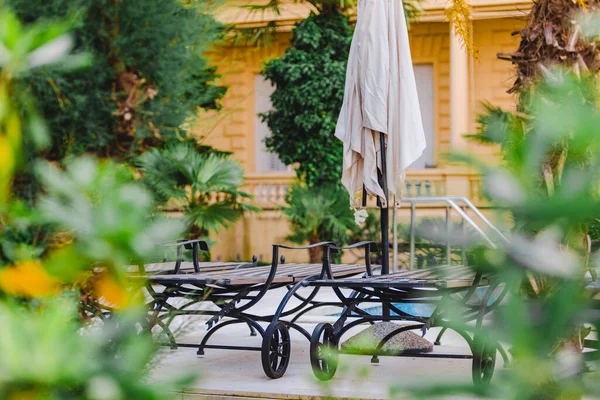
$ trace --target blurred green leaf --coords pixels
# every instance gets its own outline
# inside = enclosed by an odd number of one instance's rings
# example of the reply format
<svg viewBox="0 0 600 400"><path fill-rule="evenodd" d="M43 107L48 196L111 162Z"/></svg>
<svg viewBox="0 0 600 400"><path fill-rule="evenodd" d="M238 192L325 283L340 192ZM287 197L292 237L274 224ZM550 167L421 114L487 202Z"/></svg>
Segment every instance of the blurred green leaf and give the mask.
<svg viewBox="0 0 600 400"><path fill-rule="evenodd" d="M130 171L109 161L99 163L91 157L81 157L68 162L65 171L46 163L38 164L37 170L46 192L38 204L44 222L73 233L77 239L77 252L89 260L99 261L122 268L135 260L148 260L155 256L157 251L157 244L179 237L183 227L180 221L159 218L154 220L150 218L154 204L150 195L140 183L134 181Z"/></svg>

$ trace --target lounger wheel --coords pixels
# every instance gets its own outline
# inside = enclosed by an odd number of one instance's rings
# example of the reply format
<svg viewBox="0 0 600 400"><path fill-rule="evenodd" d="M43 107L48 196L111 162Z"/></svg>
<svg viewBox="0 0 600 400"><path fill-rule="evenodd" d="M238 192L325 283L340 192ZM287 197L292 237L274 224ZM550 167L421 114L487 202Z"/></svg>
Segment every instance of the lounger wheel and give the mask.
<svg viewBox="0 0 600 400"><path fill-rule="evenodd" d="M337 347L337 343L332 325L328 323L321 323L316 326L311 338L310 347L310 359L312 368L315 375L319 380L324 381L332 379L337 369L339 356Z"/></svg>
<svg viewBox="0 0 600 400"><path fill-rule="evenodd" d="M261 353L261 359L264 372L269 378L276 379L282 377L285 373L289 364L291 353L291 343L289 331L286 325L281 321L269 325L263 337Z"/></svg>
<svg viewBox="0 0 600 400"><path fill-rule="evenodd" d="M480 343L476 342L475 350L473 353L472 376L474 384L486 384L491 381L495 368L497 351L496 346L490 344L490 342L485 340Z"/></svg>

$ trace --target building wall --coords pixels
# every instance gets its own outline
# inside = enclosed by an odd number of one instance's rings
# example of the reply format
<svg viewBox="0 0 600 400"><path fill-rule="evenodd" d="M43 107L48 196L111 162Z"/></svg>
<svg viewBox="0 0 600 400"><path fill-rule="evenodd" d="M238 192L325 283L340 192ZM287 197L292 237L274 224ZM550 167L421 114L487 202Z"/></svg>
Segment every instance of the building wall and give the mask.
<svg viewBox="0 0 600 400"><path fill-rule="evenodd" d="M409 39L413 64L433 64L434 72L434 111L435 159L438 166L444 163L442 155L449 150L450 142L450 110L449 106L450 88L450 65L449 32L448 23L435 22L431 23L414 23L410 24Z"/></svg>
<svg viewBox="0 0 600 400"><path fill-rule="evenodd" d="M223 109L219 112L202 112L198 121L195 125L193 131L198 137L203 137L205 143L221 149L233 151L248 173L256 172L254 129L255 120L254 111L254 89L255 75L259 73L265 61L282 56L289 44L291 33L285 32L279 34L275 43L265 48L241 47L219 47L210 53L211 60L222 76L220 82L230 88L223 101ZM436 116L434 124L436 139L435 147L437 164L443 163L443 154L448 151L450 142L449 87L449 38L448 23L415 23L411 25L410 34L411 52L414 64L434 64L434 112Z"/></svg>
<svg viewBox="0 0 600 400"><path fill-rule="evenodd" d="M255 114L254 91L255 77L260 71L265 61L283 55L291 37L291 33L283 32L278 35L275 43L265 48L243 47L219 47L209 55L223 77L219 81L230 88L223 101L223 109L219 112L202 112L193 130L198 137L204 137L205 143L226 150L233 151L248 173L256 172L255 153ZM523 22L516 18L474 20L474 43L479 53L479 60L471 60L471 104L464 105L470 109L471 133L476 131L476 117L482 110L481 103L485 101L510 110L514 109L515 99L506 92L515 79L514 70L508 62L497 59L496 54L517 49L518 37L510 35L522 26ZM444 156L450 148L450 61L448 24L443 22L415 23L410 26L411 51L414 64L432 64L434 69L434 124L436 165L441 166L445 165ZM477 146L472 151L483 156L497 153L497 149Z"/></svg>
<svg viewBox="0 0 600 400"><path fill-rule="evenodd" d="M248 176L254 179L269 179L268 175L256 175L255 148L255 110L254 92L255 78L265 61L282 55L289 44L291 33L283 32L278 35L275 43L265 48L237 47L217 47L210 55L222 76L221 83L230 87L223 101L224 109L217 113L201 113L193 131L199 137L204 137L204 142L221 149L233 151L236 158L242 162ZM479 52L479 60L472 61L470 66L471 86L471 104L464 104L470 109L471 133L476 131L475 118L480 111L479 102L484 101L509 109L514 108L514 99L506 93L514 78L514 71L509 63L496 59L496 53L515 50L519 39L510 35L522 25L522 20L515 18L474 21L474 43ZM434 69L434 105L435 149L437 169L421 171L446 177L451 166L447 166L444 155L450 148L450 66L449 25L444 22L416 22L411 24L409 35L414 64L432 64ZM274 207L268 207L262 214L245 217L228 230L223 230L213 238L218 242L212 250L213 257L223 260L248 259L254 254L266 261L270 261L271 243L282 243L289 230L288 223ZM497 156L499 151L495 148L473 145L469 149L480 157ZM460 183L454 184L446 182L445 189L439 194L458 195ZM307 252L288 253L288 259L293 262L306 260ZM406 220L408 214L403 209L400 220ZM465 182L462 178L453 181Z"/></svg>
<svg viewBox="0 0 600 400"><path fill-rule="evenodd" d="M519 37L511 34L524 26L524 21L516 18L478 20L473 22L474 44L479 53L479 60L472 60L472 86L471 91L472 105L470 115L471 131L476 132L477 126L476 121L477 117L482 111L482 102L487 102L509 111L515 111L516 97L507 93L516 78L516 73L510 62L497 59L497 53L515 51L519 44ZM499 148L486 146L475 146L473 151L478 157L499 156Z"/></svg>
<svg viewBox="0 0 600 400"><path fill-rule="evenodd" d="M260 73L263 64L270 59L282 56L289 44L291 33L283 33L277 34L276 41L267 47L221 46L214 49L209 55L212 65L216 65L221 76L219 83L228 87L227 93L222 101L223 109L217 112L200 112L199 119L195 122L192 132L206 144L217 148L234 152L236 158L241 161L246 171L251 173L256 171L255 162L255 144L254 131L255 117L254 113L255 105L254 94L255 76Z"/></svg>
<svg viewBox="0 0 600 400"><path fill-rule="evenodd" d="M510 19L479 20L474 22L474 44L478 48L480 57L474 64L475 92L475 101L487 100L493 104L514 111L515 98L506 92L512 85L516 78L516 72L511 63L497 58L497 52L511 52L517 50L519 43L519 37L511 34L523 27L524 21L517 19Z"/></svg>

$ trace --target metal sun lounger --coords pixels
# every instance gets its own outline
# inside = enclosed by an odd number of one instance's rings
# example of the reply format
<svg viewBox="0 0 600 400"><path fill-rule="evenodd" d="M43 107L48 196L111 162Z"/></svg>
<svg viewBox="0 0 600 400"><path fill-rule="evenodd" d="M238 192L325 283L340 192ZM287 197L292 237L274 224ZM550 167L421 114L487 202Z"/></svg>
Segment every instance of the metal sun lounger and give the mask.
<svg viewBox="0 0 600 400"><path fill-rule="evenodd" d="M199 261L199 251L208 251L208 245L204 240L196 239L192 239L160 244L159 247L176 247L177 251L177 261L134 265L129 265L126 270L129 277L133 279L146 279L151 276L160 275L165 275L170 276L174 275L181 276L188 273L207 272L230 270L244 268L255 267L257 259L254 256L251 262L203 262ZM91 308L88 310L91 316L95 316L103 318L111 315L114 311L113 306L103 303L99 303L94 307L100 307L100 311ZM183 261L183 250L190 250L192 253L192 262Z"/></svg>
<svg viewBox="0 0 600 400"><path fill-rule="evenodd" d="M184 274L198 272L209 272L252 267L256 266L257 258L254 256L251 262L203 262L199 261L199 251L208 251L209 247L205 240L193 239L161 244L160 247L171 247L176 246L177 250L177 261L144 264L141 270L139 265L133 265L128 267L128 272L132 275L176 274ZM191 250L193 261L183 261L183 250Z"/></svg>
<svg viewBox="0 0 600 400"><path fill-rule="evenodd" d="M339 346L343 335L353 328L361 324L382 321L398 321L411 322L408 326L400 326L381 340L368 354L374 356L374 360L379 356L387 355L438 358L463 358L472 359L472 376L475 383L488 383L494 372L497 351L508 361L507 355L498 343L492 343L478 332L484 317L502 301L506 294L505 288L496 281L493 276L474 271L467 266L442 266L431 268L405 271L377 276L367 276L363 278L334 278L308 280L304 284L308 286L331 288L345 307L340 316L334 324L324 323L318 324L312 334L310 355L313 371L320 380L329 380L335 375L339 353L358 354L352 350L345 350ZM424 334L430 327L443 327L436 341L437 345L446 329L452 329L465 339L471 350L472 355L456 354L418 353L409 350L389 352L383 350L386 343L401 332L419 330ZM430 317L413 315L399 309L394 303L429 303L436 307ZM395 315L370 314L361 308L361 304L374 303L390 309ZM485 293L480 299L476 294L476 288L485 288ZM353 289L352 295L346 296L340 289ZM456 320L456 315L460 315L460 320Z"/></svg>
<svg viewBox="0 0 600 400"><path fill-rule="evenodd" d="M319 246L324 248L324 254L328 255L331 242L325 242L306 247L296 248L273 244L273 260L271 266L257 266L246 268L184 274L162 274L146 276L147 282L147 289L151 296L149 327L158 326L167 337L171 347L196 347L200 356L207 348L218 349L260 351L264 371L270 378L278 378L285 372L291 355L291 347L289 329L294 329L310 340L311 334L295 322L300 316L319 307L332 306L344 307L340 302L323 302L315 299L320 288L311 288L309 295L303 296L298 293L307 280L328 276L341 279L356 275L365 274L365 264L341 264L329 265L326 270L322 264L286 264L279 254L281 249L295 250L313 248ZM170 327L173 318L185 315L207 315L211 318L207 321L208 331L199 344L177 343ZM258 332L262 339L262 345L254 347L246 346L228 346L208 343L209 339L219 330L231 325L240 323L248 324L253 332ZM288 290L275 314L260 315L251 312L270 289L288 288ZM210 303L218 308L212 310L192 308L201 303ZM285 307L293 297L301 303L288 308ZM178 299L180 304L176 304L170 299ZM260 323L269 324L266 330ZM162 286L162 291L156 290Z"/></svg>

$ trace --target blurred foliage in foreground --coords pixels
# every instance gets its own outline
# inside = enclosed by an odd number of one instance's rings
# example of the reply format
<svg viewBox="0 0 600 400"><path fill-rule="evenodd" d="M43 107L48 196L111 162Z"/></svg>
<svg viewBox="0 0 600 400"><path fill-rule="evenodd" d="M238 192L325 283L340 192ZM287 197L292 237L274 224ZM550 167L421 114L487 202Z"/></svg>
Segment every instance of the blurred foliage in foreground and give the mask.
<svg viewBox="0 0 600 400"><path fill-rule="evenodd" d="M191 174L203 171L203 175L188 176L182 181L182 171L173 171L175 165L147 164L136 175L145 175L147 183L153 177L169 178L157 185L146 185L160 207L181 198L181 190L186 184L203 185L202 193L192 199L193 207L180 207L190 228L185 233L204 236L238 217L246 206L237 201L242 193L237 189L243 179L240 167L231 161L211 169L213 176L207 176L208 164L201 153L221 153L207 146L197 146L197 138L188 137L188 131L199 111L218 109L226 88L216 83L216 68L210 65L204 53L225 34L225 27L214 19L212 13L221 0L199 0L184 2L177 0L154 1L64 0L0 0L12 12L2 14L2 27L5 41L0 51L0 60L11 75L10 93L5 90L2 96L13 99L12 111L6 115L7 138L14 138L13 130L24 132L18 143L11 139L16 160L5 157L7 165L0 173L10 175L12 197L21 199L10 204L15 217L3 220L0 241L0 262L16 261L26 255L42 257L66 237L54 233L55 229L43 220L24 218L43 190L39 172L45 168L36 166L41 158L65 167L71 158L85 153L131 165L145 151L151 152L144 159L150 160L158 154L166 155L161 161L169 161L170 144L175 142L182 146L190 143L190 151L177 153L178 168L185 164L196 165ZM64 55L58 58L43 49L36 51L38 35L55 39L53 51ZM206 199L216 193L229 199L210 207ZM236 175L236 182L215 182L214 176ZM8 190L0 186L0 198ZM169 191L177 196L165 196L165 189ZM73 36L61 36L68 29Z"/></svg>
<svg viewBox="0 0 600 400"><path fill-rule="evenodd" d="M43 66L55 68L77 68L90 63L87 55L70 56L72 40L64 23L43 22L23 26L9 10L0 7L0 239L7 261L0 264L0 354L0 399L79 399L83 400L160 399L170 397L186 380L154 381L146 379L155 348L152 337L143 330L145 312L140 291L125 279L127 265L151 257L156 243L177 236L183 227L177 222L149 218L154 207L153 199L140 183L135 182L130 171L111 162L101 162L85 157L69 160L65 170L41 161L35 161L36 172L43 185L43 195L32 209L10 197L14 174L23 167L23 143L37 143L38 150L49 145L50 139L45 123L36 113L34 100L22 94L16 95L15 79ZM43 252L35 244L21 244L17 233L31 225L52 228L52 245ZM107 310L111 311L110 318L104 318Z"/></svg>
<svg viewBox="0 0 600 400"><path fill-rule="evenodd" d="M592 271L598 264L599 254L588 255L587 249L571 239L591 216L600 215L600 200L597 193L600 182L600 113L597 106L595 79L560 70L552 70L545 80L538 85L532 95L530 113L526 119L503 112L496 112L486 116L484 132L487 138L504 145L506 165L498 167L484 164L477 160L466 159L484 173L486 194L493 203L509 211L513 218L515 227L509 236L509 243L501 249L480 251L474 265L496 275L510 293L507 300L494 315L489 325L484 325L481 340L487 343L499 343L509 350L512 358L510 368L502 369L500 362L490 386L436 385L414 391L421 396L468 392L494 398L513 399L576 399L585 394L600 395L594 355L588 347L597 347L596 335L600 326L596 302L591 299L598 291L586 270L588 263ZM544 172L544 166L559 145L565 158L561 163L560 173L549 178Z"/></svg>
<svg viewBox="0 0 600 400"><path fill-rule="evenodd" d="M73 36L72 45L77 52L84 51L94 56L94 62L87 71L77 70L64 71L48 66L29 71L16 85L21 93L28 93L35 96L41 112L45 115L53 140L44 156L51 160L59 160L66 156L92 153L100 156L131 160L132 156L150 147L159 145L168 139L186 137L187 131L183 127L189 118L195 118L199 109L216 109L227 88L214 83L218 77L215 67L210 65L204 52L224 34L224 27L214 19L210 12L218 0L178 1L114 0L4 0L5 4L13 10L22 23L39 22L41 27L47 19L58 19L69 22Z"/></svg>

